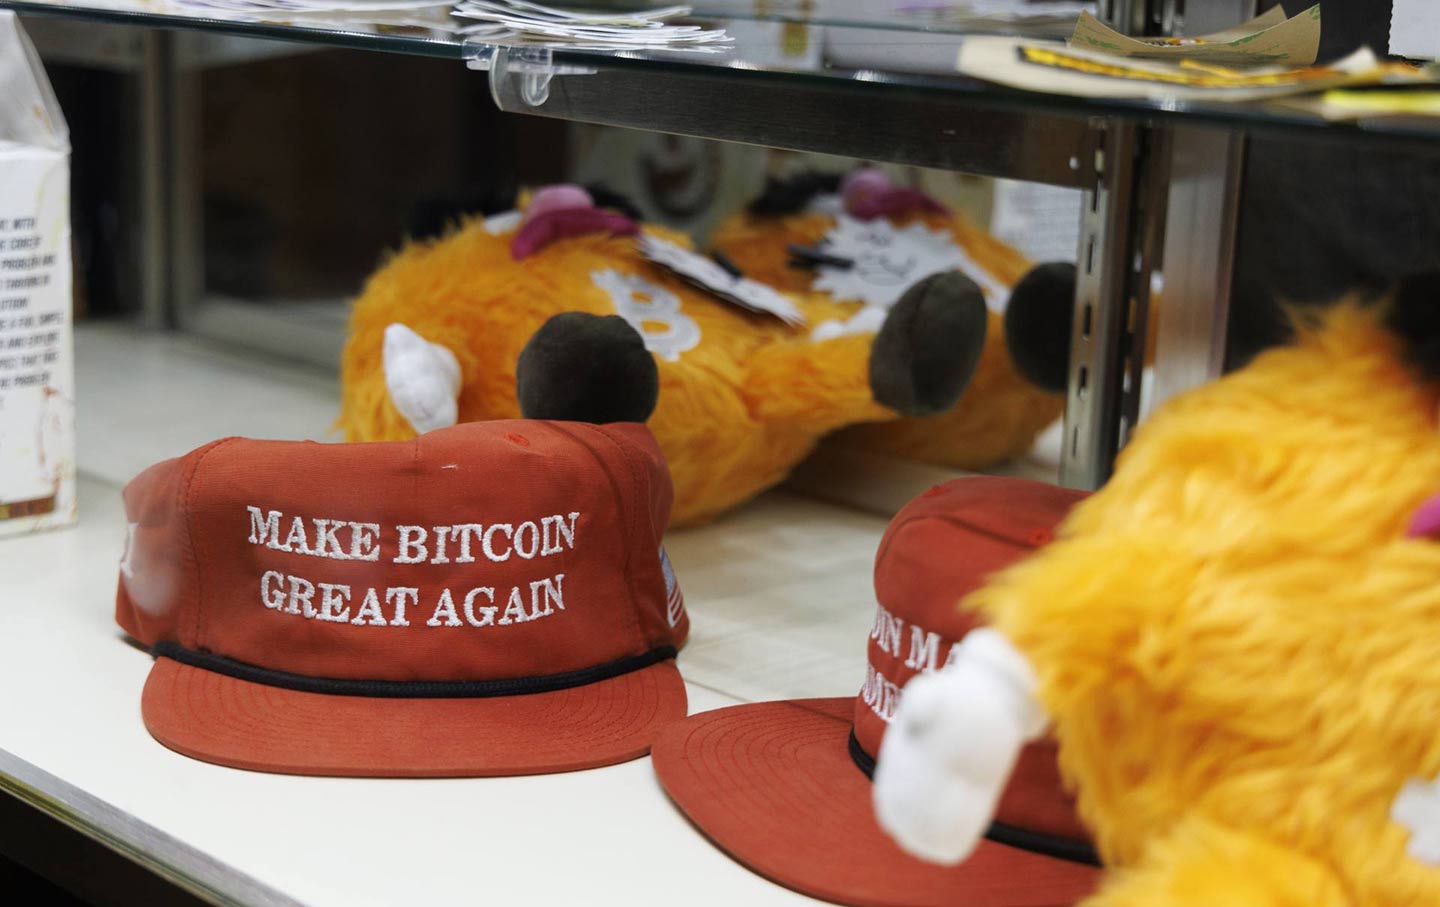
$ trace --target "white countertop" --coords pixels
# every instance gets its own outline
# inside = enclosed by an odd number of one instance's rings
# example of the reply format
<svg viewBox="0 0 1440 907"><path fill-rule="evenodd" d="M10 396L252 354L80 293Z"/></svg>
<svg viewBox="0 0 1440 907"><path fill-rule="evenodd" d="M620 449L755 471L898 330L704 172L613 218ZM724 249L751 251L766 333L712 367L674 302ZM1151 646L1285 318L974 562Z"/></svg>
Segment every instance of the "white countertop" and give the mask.
<svg viewBox="0 0 1440 907"><path fill-rule="evenodd" d="M213 886L252 903L298 903L342 907L401 904L588 904L784 905L815 902L754 875L708 843L667 800L646 759L586 772L518 778L399 780L306 778L239 771L186 759L152 741L140 719L138 698L152 659L123 638L113 620L114 587L124 531L117 488L143 466L225 434L324 438L337 409L333 380L210 349L193 341L105 326L82 329L78 342L81 524L76 528L0 541L0 684L0 751L115 810L104 832L187 874L209 867ZM764 699L855 694L863 678L865 639L874 613L870 566L885 520L786 493L773 493L705 528L673 533L667 542L693 621L692 639L679 657L693 711Z"/></svg>

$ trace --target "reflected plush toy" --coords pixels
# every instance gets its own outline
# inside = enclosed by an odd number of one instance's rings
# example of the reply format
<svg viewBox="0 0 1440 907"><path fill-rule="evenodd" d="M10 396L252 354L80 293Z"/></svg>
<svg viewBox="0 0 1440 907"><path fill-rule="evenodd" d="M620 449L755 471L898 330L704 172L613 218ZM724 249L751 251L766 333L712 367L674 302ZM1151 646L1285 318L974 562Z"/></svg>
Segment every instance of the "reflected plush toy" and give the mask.
<svg viewBox="0 0 1440 907"><path fill-rule="evenodd" d="M1440 275L1408 282L1383 302L1346 302L1299 323L1296 345L1264 352L1243 370L1175 399L1140 427L1107 486L1074 509L1051 546L996 577L966 602L987 614L993 624L942 672L909 685L880 757L874 793L879 819L908 849L940 861L958 861L975 843L1020 743L1053 722L1063 766L1110 873L1090 907L1281 907L1417 907L1440 902L1440 312Z"/></svg>
<svg viewBox="0 0 1440 907"><path fill-rule="evenodd" d="M339 423L349 440L399 439L456 422L516 417L523 408L563 420L572 397L605 393L556 363L575 358L605 360L637 337L653 356L659 371L659 401L648 423L669 463L676 491L674 523L694 522L721 512L778 482L828 433L849 425L943 411L953 405L984 355L987 318L981 289L960 274L922 275L874 329L820 339L774 315L750 311L698 287L641 255L639 239L650 237L686 250L683 238L598 205L579 187L559 186L537 192L523 212L468 223L435 241L412 243L372 276L355 305L342 365L343 401ZM813 295L790 297L771 292L777 309L815 324L846 317L847 308ZM619 315L633 330L633 338L598 329L606 315ZM516 366L524 358L531 364L517 391ZM590 400L585 410L592 418L604 401Z"/></svg>
<svg viewBox="0 0 1440 907"><path fill-rule="evenodd" d="M1075 273L1073 264L1052 263L1033 268L1019 252L917 190L895 185L880 169L861 168L843 177L807 172L787 178L770 178L765 191L742 213L721 224L712 240L713 247L754 278L793 293L818 293L845 306L843 317L816 325L816 336L873 328L915 276L955 269L980 285L989 306L987 338L978 367L960 403L941 414L854 427L840 434L840 443L954 468L982 469L1027 452L1039 432L1061 415L1067 378Z"/></svg>

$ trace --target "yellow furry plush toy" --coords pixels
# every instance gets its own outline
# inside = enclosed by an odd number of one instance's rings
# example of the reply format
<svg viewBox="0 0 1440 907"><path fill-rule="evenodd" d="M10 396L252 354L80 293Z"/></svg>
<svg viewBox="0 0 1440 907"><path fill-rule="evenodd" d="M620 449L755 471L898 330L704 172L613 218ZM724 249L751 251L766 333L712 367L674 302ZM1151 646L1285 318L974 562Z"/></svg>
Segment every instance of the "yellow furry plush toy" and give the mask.
<svg viewBox="0 0 1440 907"><path fill-rule="evenodd" d="M1075 276L1071 264L1051 263L1033 269L1021 253L919 191L896 185L880 169L862 168L842 177L811 172L769 180L766 189L745 211L720 224L711 246L753 277L792 293L817 293L846 307L846 325L877 321L914 276L955 269L977 281L989 305L987 340L977 369L959 403L943 413L851 428L841 433L839 443L953 468L982 469L1027 452L1040 432L1062 414L1066 382ZM1012 298L1024 299L1021 305L1006 306Z"/></svg>
<svg viewBox="0 0 1440 907"><path fill-rule="evenodd" d="M676 492L675 523L706 519L778 482L829 432L850 425L942 411L953 405L984 356L987 317L981 289L960 274L920 275L883 319L864 330L842 330L817 338L810 327L843 319L849 310L815 295L788 297L691 252L685 239L596 204L590 194L576 186L555 186L537 192L523 211L468 223L437 240L412 243L372 276L354 307L342 367L343 401L339 423L349 440L397 439L460 421L518 417L567 419L580 388L576 376L547 363L567 360L578 349L599 360L616 355L614 332L597 327L606 317L618 316L634 329L659 366L659 399L649 425L670 464ZM517 387L517 364L524 353L532 363Z"/></svg>
<svg viewBox="0 0 1440 907"><path fill-rule="evenodd" d="M985 611L993 627L955 653L945 671L909 685L880 755L875 794L878 818L908 849L942 862L964 858L1021 741L1053 722L1063 768L1110 872L1087 907L1431 907L1440 903L1440 311L1440 274L1407 282L1384 301L1343 303L1298 322L1296 344L1264 353L1242 370L1169 402L1138 430L1108 485L1074 509L1051 546L994 578L966 602Z"/></svg>

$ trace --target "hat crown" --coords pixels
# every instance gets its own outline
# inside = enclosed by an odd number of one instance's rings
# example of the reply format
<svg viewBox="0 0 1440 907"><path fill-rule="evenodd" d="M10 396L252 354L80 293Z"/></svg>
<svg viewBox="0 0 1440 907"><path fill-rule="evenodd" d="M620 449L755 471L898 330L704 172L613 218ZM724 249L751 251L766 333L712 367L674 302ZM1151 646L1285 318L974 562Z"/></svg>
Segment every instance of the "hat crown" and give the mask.
<svg viewBox="0 0 1440 907"><path fill-rule="evenodd" d="M906 683L918 673L942 669L948 663L953 647L983 622L980 614L962 607L962 600L982 585L988 576L1014 563L1050 540L1053 530L1084 493L1041 483L1005 477L976 476L955 480L931 489L911 502L893 519L881 541L875 565L876 617L868 638L866 676L855 706L854 740L867 757L874 760ZM996 817L999 823L1080 840L1086 836L1060 780L1054 743L1047 740L1026 748Z"/></svg>
<svg viewBox="0 0 1440 907"><path fill-rule="evenodd" d="M147 470L125 489L131 544L121 572L116 617L133 637L287 674L344 681L461 682L525 679L587 669L678 643L688 628L683 614L668 608L660 545L672 497L668 476L654 440L643 426L499 421L461 425L406 442L336 445L227 439Z"/></svg>

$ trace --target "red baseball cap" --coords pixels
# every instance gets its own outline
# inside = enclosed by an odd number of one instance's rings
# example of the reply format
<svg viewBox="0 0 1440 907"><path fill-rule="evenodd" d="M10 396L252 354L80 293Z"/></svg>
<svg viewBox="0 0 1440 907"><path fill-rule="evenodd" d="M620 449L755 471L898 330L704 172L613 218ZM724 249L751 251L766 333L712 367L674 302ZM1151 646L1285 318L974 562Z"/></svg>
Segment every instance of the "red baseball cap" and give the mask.
<svg viewBox="0 0 1440 907"><path fill-rule="evenodd" d="M117 622L157 656L141 697L144 722L157 741L187 756L241 768L301 774L377 776L478 776L568 771L644 756L659 729L686 714L686 693L673 659L688 631L688 618L661 545L673 491L660 450L646 427L518 420L469 423L395 443L327 444L226 438L144 471L123 491L129 531L117 596Z"/></svg>
<svg viewBox="0 0 1440 907"><path fill-rule="evenodd" d="M1094 850L1060 781L1053 742L1032 744L1022 754L987 838L966 862L953 868L927 864L902 852L878 826L872 813L869 775L904 683L921 671L943 667L952 646L979 623L956 604L991 574L1048 541L1052 530L1083 493L1018 479L974 476L935 487L907 505L889 525L876 556L875 585L879 606L869 640L867 675L860 696L750 704L700 713L665 729L655 742L651 757L661 783L678 806L720 847L761 875L811 896L860 907L1064 907L1092 893L1099 875Z"/></svg>

